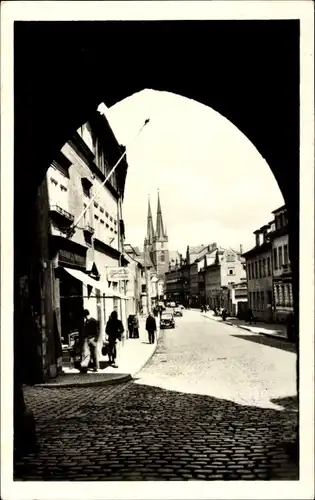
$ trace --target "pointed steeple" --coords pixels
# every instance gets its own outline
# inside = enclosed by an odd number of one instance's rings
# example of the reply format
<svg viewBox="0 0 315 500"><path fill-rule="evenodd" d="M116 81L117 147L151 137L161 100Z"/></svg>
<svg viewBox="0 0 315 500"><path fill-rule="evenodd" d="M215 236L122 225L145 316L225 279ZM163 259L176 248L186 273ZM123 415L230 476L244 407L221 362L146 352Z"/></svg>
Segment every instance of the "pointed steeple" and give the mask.
<svg viewBox="0 0 315 500"><path fill-rule="evenodd" d="M158 197L157 212L156 231L156 239L158 240L162 239L166 237L166 234L164 229L162 213L160 201L159 190L158 191Z"/></svg>
<svg viewBox="0 0 315 500"><path fill-rule="evenodd" d="M148 207L147 226L147 242L149 245L153 243L154 235L154 231L153 222L150 204L150 198L148 198Z"/></svg>

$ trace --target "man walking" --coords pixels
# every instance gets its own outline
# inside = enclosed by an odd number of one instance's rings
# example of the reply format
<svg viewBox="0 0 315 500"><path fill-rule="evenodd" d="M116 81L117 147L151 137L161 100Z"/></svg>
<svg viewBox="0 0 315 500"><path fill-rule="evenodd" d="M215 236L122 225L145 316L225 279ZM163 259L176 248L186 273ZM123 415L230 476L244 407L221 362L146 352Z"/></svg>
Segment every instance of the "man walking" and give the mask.
<svg viewBox="0 0 315 500"><path fill-rule="evenodd" d="M156 321L151 312L150 310L149 315L146 321L146 329L148 333L149 343L151 344L155 342L155 333L157 328L156 327Z"/></svg>

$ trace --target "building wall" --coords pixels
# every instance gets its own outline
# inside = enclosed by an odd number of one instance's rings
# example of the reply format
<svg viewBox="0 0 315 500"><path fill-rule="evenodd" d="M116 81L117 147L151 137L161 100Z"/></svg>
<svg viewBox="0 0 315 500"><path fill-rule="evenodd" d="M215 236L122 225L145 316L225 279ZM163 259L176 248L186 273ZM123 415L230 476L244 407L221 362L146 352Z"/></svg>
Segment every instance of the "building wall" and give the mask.
<svg viewBox="0 0 315 500"><path fill-rule="evenodd" d="M246 272L243 263L241 262L237 253L230 249L225 251L220 261L221 266L221 286L228 286L232 284L240 282L244 278L246 278Z"/></svg>
<svg viewBox="0 0 315 500"><path fill-rule="evenodd" d="M169 260L168 239L164 237L163 241L155 241L153 244L153 253L154 257L153 258L156 269L158 276L164 276L165 274L169 269Z"/></svg>
<svg viewBox="0 0 315 500"><path fill-rule="evenodd" d="M61 237L58 241L59 246L63 247L63 243L80 245L80 253L84 255L80 268L84 271L90 269L94 262L100 275L100 280L106 287L107 279L106 270L108 266L119 266L118 255L114 257L97 243L97 240L110 246L114 251L118 249L119 218L118 209L118 197L107 186L101 186L102 180L101 174L97 175L98 166L104 175L112 168L106 160L107 153L101 148L97 138L97 129L93 138L89 124L85 124L78 131L79 135L75 136L65 144L48 170L46 176L48 195L48 206L56 205L66 212L64 215L67 219L65 223L57 222L56 217L49 218L48 225L52 235ZM116 309L126 328L126 316L127 310L126 301L110 297L104 299L103 292L94 287L91 291L83 284L83 307L89 310L92 316L100 321L101 331L99 346L100 349L105 331L105 325L111 312ZM51 330L54 324L60 338L62 334L62 330L60 306L60 278L55 270L58 266L67 264L61 263L58 252L50 256L50 274L47 278L45 297L43 297L45 312L46 330ZM42 369L53 377L58 367L58 360L52 346L43 338L43 359L47 366ZM87 212L78 223L76 230L71 237L67 236L62 227L66 227L68 219L68 226L79 217L96 192L96 196ZM112 283L108 288L109 295L113 292L124 292L119 289L118 283ZM118 190L118 178L115 173L109 183ZM116 147L114 138L110 138L107 148ZM55 362L47 361L46 351L55 358ZM80 143L80 135L85 143ZM85 231L89 225L89 232ZM45 212L49 214L48 207ZM51 368L47 368L50 362Z"/></svg>
<svg viewBox="0 0 315 500"><path fill-rule="evenodd" d="M219 307L218 301L220 296L221 288L221 273L220 266L215 264L206 268L204 273L205 277L205 295L206 303L212 307Z"/></svg>
<svg viewBox="0 0 315 500"><path fill-rule="evenodd" d="M250 308L252 309L254 316L263 321L272 321L272 315L273 317L272 308L273 300L272 293L273 283L271 266L267 266L271 259L271 251L267 251L260 253L258 252L246 260L247 274L248 302Z"/></svg>

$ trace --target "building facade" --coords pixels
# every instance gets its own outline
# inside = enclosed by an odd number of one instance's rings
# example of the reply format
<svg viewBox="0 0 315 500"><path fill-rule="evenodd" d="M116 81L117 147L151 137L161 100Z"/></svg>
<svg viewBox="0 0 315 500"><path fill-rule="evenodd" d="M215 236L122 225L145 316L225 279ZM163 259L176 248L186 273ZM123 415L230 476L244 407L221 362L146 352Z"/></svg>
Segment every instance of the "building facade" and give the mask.
<svg viewBox="0 0 315 500"><path fill-rule="evenodd" d="M293 303L292 282L291 265L289 257L288 221L286 207L282 206L273 212L274 218L273 220L255 232L255 247L244 254L246 260L248 291L248 301L254 315L261 320L283 323L287 321L289 315L293 314Z"/></svg>
<svg viewBox="0 0 315 500"><path fill-rule="evenodd" d="M189 306L189 301L190 295L189 290L190 266L186 264L182 265L183 266L178 265L178 267L166 273L165 278L165 293L167 302L173 302L184 305L185 307Z"/></svg>
<svg viewBox="0 0 315 500"><path fill-rule="evenodd" d="M270 227L269 238L271 242L272 248L273 274L273 286L274 308L274 322L285 323L289 315L293 313L293 303L292 280L291 264L289 256L289 243L288 224L287 211L285 206L282 206L274 211L274 220Z"/></svg>
<svg viewBox="0 0 315 500"><path fill-rule="evenodd" d="M217 247L217 243L213 243L208 245L202 245L198 247L193 247L187 246L186 255L186 261L190 267L189 290L189 299L191 307L200 307L203 302L202 301L200 296L199 285L199 273L201 269L204 265L205 257L213 255Z"/></svg>
<svg viewBox="0 0 315 500"><path fill-rule="evenodd" d="M210 257L205 256L205 268L204 272L205 280L205 299L207 304L212 308L229 308L229 299L230 295L229 291L234 284L239 282L243 279L246 279L245 260L240 253L230 248L228 249L218 248ZM211 258L213 262L209 264Z"/></svg>
<svg viewBox="0 0 315 500"><path fill-rule="evenodd" d="M248 300L247 281L244 277L241 282L233 284L229 288L229 301L228 314L231 316L237 317L240 319L247 319L248 315Z"/></svg>
<svg viewBox="0 0 315 500"><path fill-rule="evenodd" d="M268 226L264 226L255 232L255 246L243 255L246 260L248 299L248 304L256 318L262 321L271 322L273 318L273 313L272 309L273 303L273 299L272 290L273 286L272 259L272 247L268 237Z"/></svg>
<svg viewBox="0 0 315 500"><path fill-rule="evenodd" d="M44 279L45 283L44 293L46 337L54 337L54 345L70 344L74 337L82 334L83 320L82 315L83 309L88 309L91 315L100 322L100 347L103 338L106 322L112 310L116 310L126 325L126 300L124 281L113 279L113 271L126 263L121 252L124 235L124 229L121 210L128 162L124 159L105 185L101 185L113 166L125 150L117 141L105 116L96 112L87 123L80 127L63 147L50 166L39 192L42 208L46 197L47 211L47 219L41 235L46 257ZM45 372L45 376L55 376L61 367L61 356L50 358L52 349L43 349L43 357L49 360Z"/></svg>

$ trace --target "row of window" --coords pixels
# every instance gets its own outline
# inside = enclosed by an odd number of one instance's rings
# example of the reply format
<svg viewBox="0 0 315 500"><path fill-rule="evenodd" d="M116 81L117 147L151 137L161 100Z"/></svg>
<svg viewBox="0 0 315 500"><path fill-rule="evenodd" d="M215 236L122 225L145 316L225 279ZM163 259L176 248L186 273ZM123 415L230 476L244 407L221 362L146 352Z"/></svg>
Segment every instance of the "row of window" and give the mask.
<svg viewBox="0 0 315 500"><path fill-rule="evenodd" d="M269 257L261 259L252 262L248 262L247 269L247 274L248 280L257 279L263 278L271 276L271 259L272 258Z"/></svg>
<svg viewBox="0 0 315 500"><path fill-rule="evenodd" d="M94 205L95 209L99 209L100 214L104 214L103 217L106 217L111 222L115 224L113 225L117 225L117 220L112 216L100 205L96 202L94 202Z"/></svg>
<svg viewBox="0 0 315 500"><path fill-rule="evenodd" d="M272 292L268 290L266 294L264 290L259 290L261 291L257 291L249 292L249 304L252 309L257 311L258 310L262 311L265 310L267 306L272 304Z"/></svg>
<svg viewBox="0 0 315 500"><path fill-rule="evenodd" d="M288 248L288 244L284 244L286 245L280 246L278 247L273 249L273 257L274 269L276 270L281 269L282 266L288 264L289 262Z"/></svg>

